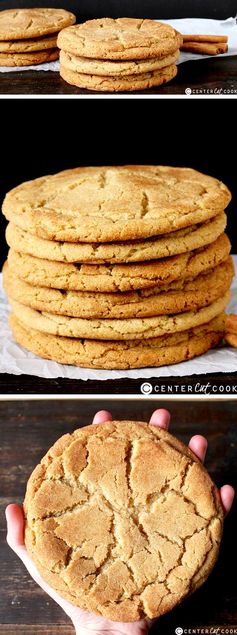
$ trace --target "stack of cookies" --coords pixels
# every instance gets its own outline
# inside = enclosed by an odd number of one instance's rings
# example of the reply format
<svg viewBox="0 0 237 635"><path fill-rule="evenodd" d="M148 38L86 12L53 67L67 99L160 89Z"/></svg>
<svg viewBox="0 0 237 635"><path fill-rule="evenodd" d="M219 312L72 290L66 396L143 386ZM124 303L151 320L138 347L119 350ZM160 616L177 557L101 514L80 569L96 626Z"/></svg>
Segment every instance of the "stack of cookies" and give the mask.
<svg viewBox="0 0 237 635"><path fill-rule="evenodd" d="M104 18L89 21L63 30L58 36L58 45L61 50L60 55L60 74L64 80L73 85L92 90L110 92L142 90L161 85L173 79L177 73L176 63L179 55L179 50L182 43L182 36L171 26L150 20L142 19L122 18L116 19Z"/></svg>
<svg viewBox="0 0 237 635"><path fill-rule="evenodd" d="M117 369L158 366L179 362L203 353L220 342L225 332L225 309L229 301L229 290L233 274L229 240L225 234L226 218L224 210L231 198L229 190L220 181L190 169L153 166L124 166L120 167L88 167L69 170L21 184L7 194L3 204L3 212L9 221L6 234L10 249L7 263L4 268L4 283L13 311L10 322L16 340L27 349L45 358L68 364L94 368Z"/></svg>
<svg viewBox="0 0 237 635"><path fill-rule="evenodd" d="M43 8L31 8L27 9L17 9L5 10L0 12L0 66L25 66L38 64L58 59L59 55L59 51L57 47L57 37L60 30L75 23L76 17L71 13L63 9Z"/></svg>

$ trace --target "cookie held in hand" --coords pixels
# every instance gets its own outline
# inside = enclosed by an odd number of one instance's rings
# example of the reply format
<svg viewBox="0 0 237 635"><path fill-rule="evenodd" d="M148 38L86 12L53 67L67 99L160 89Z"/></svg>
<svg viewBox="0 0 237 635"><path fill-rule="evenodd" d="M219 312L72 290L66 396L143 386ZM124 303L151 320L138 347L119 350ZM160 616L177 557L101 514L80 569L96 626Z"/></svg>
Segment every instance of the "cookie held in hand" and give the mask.
<svg viewBox="0 0 237 635"><path fill-rule="evenodd" d="M223 512L218 491L205 469L189 449L164 430L142 423L123 421L84 427L60 438L49 451L31 475L28 483L24 506L26 521L25 541L27 549L43 578L65 598L77 606L115 621L135 621L145 617L154 618L170 610L202 584L208 576L217 559L223 526Z"/></svg>

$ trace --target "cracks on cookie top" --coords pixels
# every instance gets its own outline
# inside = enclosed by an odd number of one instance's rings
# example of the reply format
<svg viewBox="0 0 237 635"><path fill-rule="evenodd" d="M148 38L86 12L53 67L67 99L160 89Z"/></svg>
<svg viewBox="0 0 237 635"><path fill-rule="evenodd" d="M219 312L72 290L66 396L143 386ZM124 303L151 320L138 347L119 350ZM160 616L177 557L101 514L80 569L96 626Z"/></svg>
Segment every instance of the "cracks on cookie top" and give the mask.
<svg viewBox="0 0 237 635"><path fill-rule="evenodd" d="M156 580L165 586L167 592L165 598L168 594L172 597L174 594L171 590L167 578L170 572L175 570L178 566L182 565L182 559L186 549L186 541L195 534L203 531L203 527L198 529L188 536L181 540L182 545L171 539L161 532L154 532L162 538L180 548L181 546L181 552L176 567L171 567L164 580L154 575L154 580L139 586L134 579L134 573L129 562L123 561L131 575L131 579L136 585L136 591L128 593L123 588L115 603L116 605L120 602L127 598L132 598L138 596L149 586L153 584ZM109 567L116 559L116 548L118 537L116 534L116 519L114 513L114 506L100 491L96 502L99 504L100 498L104 500L102 506L107 505L112 514L111 526L113 541L102 564L95 569L96 581L98 581L101 574L104 574ZM129 516L134 523L145 540L145 544L144 548L149 554L154 552L150 551L149 536L144 529L139 517L139 511L134 506L133 495L130 486L130 480L129 476L131 464L132 449L133 443L128 442L126 457L126 464L128 464L127 473L127 482L129 486L130 494L130 503ZM185 596L189 592L192 587L192 580L199 575L199 573L203 568L208 557L207 553L205 558L199 567L195 570L189 583L188 589L185 589ZM189 458L182 475L181 489L185 486L185 481L189 470L191 466L195 461ZM109 438L120 439L119 429L115 427ZM75 552L79 548L77 547L68 554L66 565L68 567ZM166 483L161 494L163 495L169 491L177 491L170 488L170 484ZM207 529L211 528L211 523L215 520L216 516L214 516L210 519L205 521L207 524ZM94 587L95 581L91 579L88 592ZM118 509L118 513L127 516L127 511ZM144 605L142 599L139 607L144 612ZM94 487L87 489L91 496L93 491L95 491ZM149 429L149 436L154 437L153 431ZM63 579L64 567L62 567L60 574ZM148 501L148 508L154 501L152 500ZM159 550L159 555L162 565L162 555ZM73 436L72 441L80 435L77 434ZM161 442L159 437L155 436L156 441ZM196 513L196 508L194 513L203 519L203 517ZM213 543L212 543L208 552L211 552ZM103 603L104 607L108 606L108 603ZM182 451L176 449L182 456ZM216 549L219 543L216 539ZM83 505L90 505L90 503L83 503ZM188 499L188 504L193 505ZM178 494L182 497L185 498L182 494ZM174 481L174 477L169 481ZM68 587L70 593L70 584ZM80 545L80 549L84 545ZM70 447L70 443L67 447Z"/></svg>
<svg viewBox="0 0 237 635"><path fill-rule="evenodd" d="M101 172L99 176L99 183L100 189L104 189L106 187L107 183L107 172L108 171L105 170L101 171Z"/></svg>
<svg viewBox="0 0 237 635"><path fill-rule="evenodd" d="M143 218L150 212L149 201L149 196L147 192L146 191L142 191L141 206L141 208L140 217Z"/></svg>

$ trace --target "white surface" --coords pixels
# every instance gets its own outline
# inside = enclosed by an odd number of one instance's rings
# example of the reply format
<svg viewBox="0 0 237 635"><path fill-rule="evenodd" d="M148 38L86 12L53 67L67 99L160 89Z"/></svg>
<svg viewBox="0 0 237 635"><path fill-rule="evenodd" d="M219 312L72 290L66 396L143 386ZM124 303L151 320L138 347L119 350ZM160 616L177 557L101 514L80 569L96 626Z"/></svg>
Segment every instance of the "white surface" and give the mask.
<svg viewBox="0 0 237 635"><path fill-rule="evenodd" d="M201 19L185 18L186 19L164 20L160 20L162 22L170 24L183 34L228 35L229 40L228 43L229 49L227 53L220 55L220 57L233 55L237 55L237 29L236 18L229 18L225 21L205 19ZM0 67L0 72L18 72L30 70L59 71L59 64L58 60L53 62L31 66L21 67ZM192 60L202 59L211 56L205 55L201 55L182 51L177 64Z"/></svg>
<svg viewBox="0 0 237 635"><path fill-rule="evenodd" d="M40 70L47 71L59 71L59 62L58 60L50 62L36 65L27 66L15 67L0 66L0 73L13 72L18 72L30 70L42 71Z"/></svg>
<svg viewBox="0 0 237 635"><path fill-rule="evenodd" d="M233 55L237 55L237 25L236 18L229 18L223 21L218 20L191 18L185 18L187 19L165 20L160 20L163 22L168 23L183 34L226 35L228 36L228 52L214 57L224 57ZM180 57L177 63L179 64L186 61L203 59L212 57L212 56L181 51Z"/></svg>
<svg viewBox="0 0 237 635"><path fill-rule="evenodd" d="M214 349L199 357L189 361L174 365L159 367L161 368L150 368L119 371L115 371L82 369L72 366L62 365L55 362L44 360L38 357L19 346L13 339L8 324L9 305L2 287L2 275L0 278L0 373L8 373L17 375L26 374L46 378L55 378L60 377L73 379L90 380L101 380L126 378L133 379L147 379L153 377L178 377L187 375L212 373L219 372L237 372L237 349L225 346ZM237 256L234 256L236 275L232 287L232 299L227 311L233 313L237 313Z"/></svg>

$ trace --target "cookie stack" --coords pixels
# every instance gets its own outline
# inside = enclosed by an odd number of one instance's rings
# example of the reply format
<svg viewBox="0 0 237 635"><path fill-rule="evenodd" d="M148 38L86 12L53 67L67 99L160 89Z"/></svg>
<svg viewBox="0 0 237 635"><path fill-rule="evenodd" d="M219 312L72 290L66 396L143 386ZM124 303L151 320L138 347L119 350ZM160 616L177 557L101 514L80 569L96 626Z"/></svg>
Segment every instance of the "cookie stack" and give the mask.
<svg viewBox="0 0 237 635"><path fill-rule="evenodd" d="M89 167L69 170L21 184L7 194L3 204L3 212L9 221L6 234L10 249L7 263L4 268L4 284L12 306L11 326L16 340L28 349L43 357L63 363L87 367L112 369L157 366L179 362L203 353L220 342L225 331L225 309L229 299L229 290L233 274L229 240L225 234L226 218L224 211L231 197L227 187L219 181L190 169L153 166L124 166L120 167Z"/></svg>
<svg viewBox="0 0 237 635"><path fill-rule="evenodd" d="M38 64L58 59L59 55L59 51L57 47L57 37L60 30L75 23L76 17L71 13L63 9L43 8L31 8L27 9L17 9L5 10L0 12L0 66L25 66Z"/></svg>
<svg viewBox="0 0 237 635"><path fill-rule="evenodd" d="M142 19L122 18L116 19L104 18L89 21L63 30L58 36L58 45L61 50L60 55L60 73L63 79L72 85L96 91L112 92L140 90L158 86L169 81L175 77L177 73L176 63L179 55L179 49L182 43L182 36L171 26L150 20Z"/></svg>

